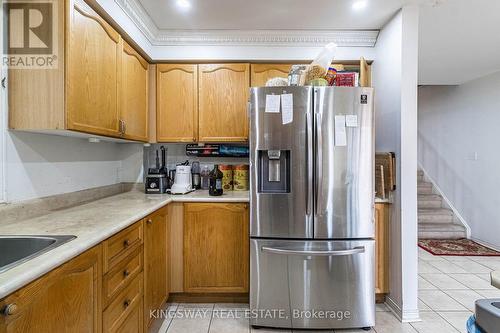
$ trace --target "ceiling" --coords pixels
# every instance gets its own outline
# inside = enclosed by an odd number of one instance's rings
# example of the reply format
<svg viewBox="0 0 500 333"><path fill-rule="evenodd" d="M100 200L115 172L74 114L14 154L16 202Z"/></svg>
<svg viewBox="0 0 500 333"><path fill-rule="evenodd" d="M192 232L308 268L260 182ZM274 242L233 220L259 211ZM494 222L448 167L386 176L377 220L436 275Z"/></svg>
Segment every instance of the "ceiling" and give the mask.
<svg viewBox="0 0 500 333"><path fill-rule="evenodd" d="M329 34L324 30L348 30L352 33L380 29L405 4L416 3L421 5L419 35L419 84L459 84L500 70L500 0L494 0L298 0L134 0L146 16L151 31L165 41L173 34L173 39L191 41L183 35L190 32L204 33L208 32L222 40L230 39L234 41L231 31L237 35L237 41L245 32L249 41L259 31L267 31L269 43L278 45L283 36L282 31L294 31L294 39L323 43L320 34ZM366 7L360 10L353 10L353 4L359 1L366 1ZM179 7L178 1L188 2L190 9L186 10ZM369 38L365 34L357 37L357 41ZM284 41L288 40L285 34Z"/></svg>
<svg viewBox="0 0 500 333"><path fill-rule="evenodd" d="M500 70L500 0L447 0L436 6L422 6L420 13L419 44L419 84L459 84Z"/></svg>
<svg viewBox="0 0 500 333"><path fill-rule="evenodd" d="M360 29L368 30L381 28L388 20L403 4L416 1L408 0L366 0L366 7L357 11L352 8L354 2L359 0L230 0L187 0L191 5L190 10L182 10L177 4L177 0L139 0L146 11L159 29L178 30L215 30L219 29L242 30L311 30L334 29L347 29L351 30Z"/></svg>

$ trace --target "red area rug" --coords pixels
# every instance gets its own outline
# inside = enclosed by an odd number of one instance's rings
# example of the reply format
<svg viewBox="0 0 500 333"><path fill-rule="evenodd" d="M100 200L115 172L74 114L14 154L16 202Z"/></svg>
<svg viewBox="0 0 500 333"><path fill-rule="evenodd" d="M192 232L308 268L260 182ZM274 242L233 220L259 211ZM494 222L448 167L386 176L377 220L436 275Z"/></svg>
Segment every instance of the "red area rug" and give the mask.
<svg viewBox="0 0 500 333"><path fill-rule="evenodd" d="M418 246L434 255L447 256L500 256L500 252L494 250L486 247L475 242L471 240L463 238L464 239L450 240L428 239L419 239Z"/></svg>

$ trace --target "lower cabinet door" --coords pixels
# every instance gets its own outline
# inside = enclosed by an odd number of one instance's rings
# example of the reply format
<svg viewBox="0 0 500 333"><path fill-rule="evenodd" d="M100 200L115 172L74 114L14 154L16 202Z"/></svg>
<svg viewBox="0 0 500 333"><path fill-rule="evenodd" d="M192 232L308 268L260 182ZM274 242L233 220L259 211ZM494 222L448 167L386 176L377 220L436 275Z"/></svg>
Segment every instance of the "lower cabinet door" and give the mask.
<svg viewBox="0 0 500 333"><path fill-rule="evenodd" d="M213 293L248 293L249 269L249 213L247 204L231 203L189 203L184 205L184 292Z"/></svg>
<svg viewBox="0 0 500 333"><path fill-rule="evenodd" d="M0 316L0 333L14 333L33 332L42 333L65 332L101 332L102 314L100 306L101 283L102 277L101 266L102 256L100 245L89 250L0 301L0 309L4 309L5 315Z"/></svg>
<svg viewBox="0 0 500 333"><path fill-rule="evenodd" d="M167 209L162 209L145 218L144 231L144 295L144 314L146 327L149 327L153 319L150 315L150 310L158 310L163 304L168 297L167 262Z"/></svg>

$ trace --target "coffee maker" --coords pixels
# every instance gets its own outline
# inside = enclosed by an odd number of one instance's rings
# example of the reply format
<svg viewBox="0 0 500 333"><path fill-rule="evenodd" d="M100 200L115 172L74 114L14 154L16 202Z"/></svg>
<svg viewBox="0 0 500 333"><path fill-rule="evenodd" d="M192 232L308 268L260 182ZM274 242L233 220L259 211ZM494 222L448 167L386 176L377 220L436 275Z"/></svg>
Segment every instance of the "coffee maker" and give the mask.
<svg viewBox="0 0 500 333"><path fill-rule="evenodd" d="M149 149L145 152L146 156L145 161L147 161L147 175L145 181L145 192L149 194L161 194L167 192L168 179L167 175L166 158L166 150L164 146L162 146L158 149ZM161 155L161 163L160 160L160 153Z"/></svg>

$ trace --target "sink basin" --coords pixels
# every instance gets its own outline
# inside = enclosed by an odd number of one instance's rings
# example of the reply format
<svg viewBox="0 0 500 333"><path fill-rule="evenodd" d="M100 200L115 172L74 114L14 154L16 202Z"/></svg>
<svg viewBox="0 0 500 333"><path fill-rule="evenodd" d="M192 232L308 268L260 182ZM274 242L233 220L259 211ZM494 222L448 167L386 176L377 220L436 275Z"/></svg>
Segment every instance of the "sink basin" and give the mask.
<svg viewBox="0 0 500 333"><path fill-rule="evenodd" d="M12 268L61 245L77 237L70 235L64 236L0 236L0 273Z"/></svg>

